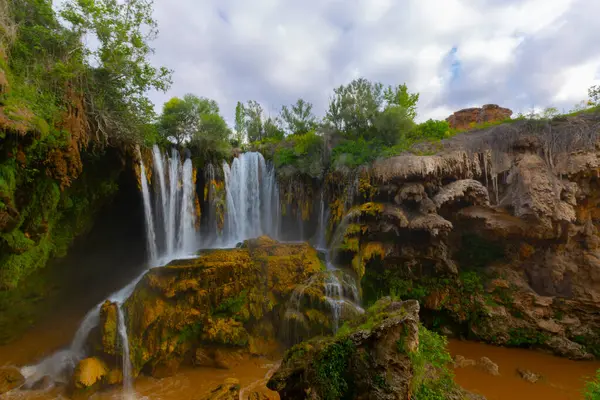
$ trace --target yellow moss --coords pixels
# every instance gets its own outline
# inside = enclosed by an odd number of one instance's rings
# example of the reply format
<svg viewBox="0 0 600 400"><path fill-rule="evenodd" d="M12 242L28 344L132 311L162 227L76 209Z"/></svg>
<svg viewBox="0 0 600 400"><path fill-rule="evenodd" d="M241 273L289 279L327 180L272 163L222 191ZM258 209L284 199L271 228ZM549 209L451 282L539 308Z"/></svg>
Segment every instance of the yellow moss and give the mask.
<svg viewBox="0 0 600 400"><path fill-rule="evenodd" d="M358 252L359 250L359 239L355 237L353 238L344 238L341 248L343 250L345 250L353 252Z"/></svg>
<svg viewBox="0 0 600 400"><path fill-rule="evenodd" d="M384 205L380 203L368 202L359 206L359 211L360 209L361 213L366 214L372 216L377 216L383 212L384 210Z"/></svg>
<svg viewBox="0 0 600 400"><path fill-rule="evenodd" d="M218 318L214 319L210 318L205 323L202 338L203 340L216 343L241 346L248 344L249 336L242 323L230 318Z"/></svg>
<svg viewBox="0 0 600 400"><path fill-rule="evenodd" d="M383 244L379 242L370 242L363 246L362 253L364 261L366 262L370 260L376 256L378 256L382 259L384 259L386 255L386 250Z"/></svg>
<svg viewBox="0 0 600 400"><path fill-rule="evenodd" d="M318 310L314 309L310 309L305 312L305 314L307 318L311 324L316 324L328 327L330 326L330 318L322 312Z"/></svg>
<svg viewBox="0 0 600 400"><path fill-rule="evenodd" d="M360 281L364 275L365 271L365 267L361 252L358 252L353 258L351 264L353 269L357 275L358 276L358 280Z"/></svg>
<svg viewBox="0 0 600 400"><path fill-rule="evenodd" d="M372 200L375 195L376 195L378 191L377 187L371 184L371 179L367 171L363 171L360 175L358 181L358 187L359 193L363 194L363 198L367 199Z"/></svg>
<svg viewBox="0 0 600 400"><path fill-rule="evenodd" d="M79 362L74 374L74 380L76 388L81 389L86 389L102 381L102 379L108 374L108 369L105 363L101 360L95 357L85 359Z"/></svg>

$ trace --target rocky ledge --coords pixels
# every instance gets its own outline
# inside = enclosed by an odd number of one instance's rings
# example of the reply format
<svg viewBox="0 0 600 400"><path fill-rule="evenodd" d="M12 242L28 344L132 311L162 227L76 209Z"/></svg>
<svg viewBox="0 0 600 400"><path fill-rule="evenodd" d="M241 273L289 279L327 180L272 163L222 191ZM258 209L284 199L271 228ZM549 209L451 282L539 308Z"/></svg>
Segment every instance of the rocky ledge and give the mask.
<svg viewBox="0 0 600 400"><path fill-rule="evenodd" d="M367 303L387 293L421 301L422 322L442 328L443 332L500 345L541 348L572 359L586 359L600 356L600 200L600 114L583 114L575 117L563 117L548 121L518 121L460 135L437 144L433 155L402 155L379 161L360 175L355 201L340 222L339 262L347 261L361 278L363 292Z"/></svg>
<svg viewBox="0 0 600 400"><path fill-rule="evenodd" d="M428 330L419 324L419 303L413 300L397 302L388 297L380 300L361 317L345 324L335 337L320 337L298 344L287 351L281 365L266 385L279 393L282 399L408 399L412 398L477 399L478 397L466 392L454 384L448 366L451 361L444 338Z"/></svg>

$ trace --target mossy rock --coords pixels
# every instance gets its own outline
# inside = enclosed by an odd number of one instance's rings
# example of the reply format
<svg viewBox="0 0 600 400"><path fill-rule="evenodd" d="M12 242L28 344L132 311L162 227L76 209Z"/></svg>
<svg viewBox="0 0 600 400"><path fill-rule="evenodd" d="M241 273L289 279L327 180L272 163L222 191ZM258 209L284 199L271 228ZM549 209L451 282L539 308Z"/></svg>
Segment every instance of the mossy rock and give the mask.
<svg viewBox="0 0 600 400"><path fill-rule="evenodd" d="M173 261L166 266L150 270L137 286L124 306L129 337L131 357L135 375L146 366L152 367L172 358L183 359L197 347L206 345L231 346L249 351L252 344L256 345L257 341L250 332L267 341L275 341L277 326L269 330L268 337L264 337L265 330L256 328L266 324L278 324L277 316L296 287L324 269L315 249L305 243L282 244L266 236L244 242L240 248L203 251L196 258Z"/></svg>

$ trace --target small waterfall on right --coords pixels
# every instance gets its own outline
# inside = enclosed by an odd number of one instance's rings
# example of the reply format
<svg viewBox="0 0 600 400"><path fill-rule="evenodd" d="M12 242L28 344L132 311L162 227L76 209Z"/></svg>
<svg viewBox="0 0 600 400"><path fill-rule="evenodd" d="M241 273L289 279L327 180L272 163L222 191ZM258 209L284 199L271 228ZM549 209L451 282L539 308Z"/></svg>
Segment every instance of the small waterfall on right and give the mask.
<svg viewBox="0 0 600 400"><path fill-rule="evenodd" d="M310 334L309 318L305 316L305 308L320 307L318 297L324 306L321 310L329 313L329 332L336 334L347 314L364 313L360 305L361 300L357 282L353 275L342 268L338 268L333 264L327 244L326 235L326 228L329 217L329 211L326 205L325 193L321 191L319 201L319 214L317 232L313 240L314 246L323 256L326 269L321 274L313 276L304 284L297 287L291 295L284 315L285 323L285 339L290 344L295 344L307 338ZM315 297L315 292L321 294ZM335 239L332 244L335 245Z"/></svg>

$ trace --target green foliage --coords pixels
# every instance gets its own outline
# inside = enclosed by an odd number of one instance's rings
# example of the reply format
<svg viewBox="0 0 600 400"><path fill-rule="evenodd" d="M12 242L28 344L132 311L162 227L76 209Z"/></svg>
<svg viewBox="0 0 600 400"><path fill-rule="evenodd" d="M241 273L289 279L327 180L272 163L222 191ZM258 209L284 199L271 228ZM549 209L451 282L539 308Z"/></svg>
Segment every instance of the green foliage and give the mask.
<svg viewBox="0 0 600 400"><path fill-rule="evenodd" d="M283 105L280 117L288 134L305 134L316 129L318 125L317 119L312 112L313 105L307 102L302 99L298 99L297 102L289 107Z"/></svg>
<svg viewBox="0 0 600 400"><path fill-rule="evenodd" d="M187 325L180 331L178 338L178 344L188 343L199 339L203 332L204 328L203 323L200 321L193 324Z"/></svg>
<svg viewBox="0 0 600 400"><path fill-rule="evenodd" d="M307 133L288 136L284 140L277 142L271 142L275 144L273 155L273 160L280 173L284 173L291 174L285 171L290 169L292 174L299 173L306 174L312 177L318 177L323 173L324 167L323 162L324 148L323 137L317 134L313 130Z"/></svg>
<svg viewBox="0 0 600 400"><path fill-rule="evenodd" d="M243 143L246 132L245 109L243 104L238 101L236 106L235 115L235 124L234 128L235 134L232 145L239 147Z"/></svg>
<svg viewBox="0 0 600 400"><path fill-rule="evenodd" d="M545 344L549 338L546 334L534 329L522 328L513 328L509 330L509 339L506 344L509 346L520 347L526 347L539 346Z"/></svg>
<svg viewBox="0 0 600 400"><path fill-rule="evenodd" d="M453 375L448 368L449 363L453 360L447 350L447 341L445 337L431 331L420 325L419 328L419 345L416 351L409 354L413 370L412 388L414 393L413 398L419 400L442 400L447 398L447 396L455 387L453 380ZM428 373L426 368L433 368L435 373Z"/></svg>
<svg viewBox="0 0 600 400"><path fill-rule="evenodd" d="M343 398L348 394L349 386L345 376L349 365L349 359L356 349L352 341L348 339L343 341L332 343L320 353L314 364L316 375L316 380L321 390L321 395L324 400L337 400Z"/></svg>
<svg viewBox="0 0 600 400"><path fill-rule="evenodd" d="M427 121L417 125L414 131L411 135L411 137L417 140L424 139L442 139L446 138L450 136L450 130L448 122L443 120L437 120L429 119Z"/></svg>
<svg viewBox="0 0 600 400"><path fill-rule="evenodd" d="M244 290L237 296L227 298L221 302L218 306L213 312L213 316L224 317L233 317L240 313L247 302L247 297L248 291Z"/></svg>
<svg viewBox="0 0 600 400"><path fill-rule="evenodd" d="M584 394L585 400L600 400L600 370L598 370L594 379L586 383Z"/></svg>
<svg viewBox="0 0 600 400"><path fill-rule="evenodd" d="M171 83L171 71L163 67L157 68L150 63L149 58L153 51L149 44L158 35L157 22L152 18L153 4L151 0L133 0L125 2L119 2L115 0L70 0L64 6L60 16L72 25L72 30L80 39L89 34L95 36L100 44L96 49L81 47L82 59L90 59L97 67L87 74L89 107L98 132L107 138L109 133L120 138L129 138L131 129L139 134L139 126L151 121L154 116L153 107L146 94L150 90L166 91Z"/></svg>
<svg viewBox="0 0 600 400"><path fill-rule="evenodd" d="M590 332L584 335L577 335L572 338L573 341L580 344L585 347L586 351L594 355L595 357L600 358L600 335L594 332Z"/></svg>

